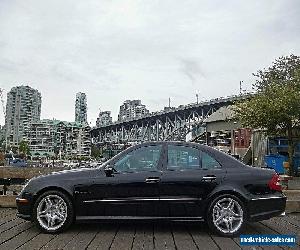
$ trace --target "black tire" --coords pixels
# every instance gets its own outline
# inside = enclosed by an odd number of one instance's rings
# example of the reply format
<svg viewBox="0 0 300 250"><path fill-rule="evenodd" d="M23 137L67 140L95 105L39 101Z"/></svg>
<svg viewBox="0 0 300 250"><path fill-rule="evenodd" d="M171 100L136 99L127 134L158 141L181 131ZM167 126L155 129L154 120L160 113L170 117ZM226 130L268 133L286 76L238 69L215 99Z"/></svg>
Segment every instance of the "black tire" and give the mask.
<svg viewBox="0 0 300 250"><path fill-rule="evenodd" d="M244 205L242 201L237 197L233 195L229 194L224 194L217 197L211 202L207 211L206 219L209 229L220 236L229 237L234 237L240 234L245 224L246 216L246 210ZM241 222L239 221L234 221L234 225L235 224L237 229L232 232L226 232L222 231L215 225L213 215L213 211L215 207L218 202L221 202L227 199L231 199L238 203L240 205L235 205L236 209L240 212L239 208L241 209L242 213L242 218ZM222 222L224 223L220 223L226 227L226 222ZM219 227L223 227L221 226L219 225ZM227 218L224 219L227 220Z"/></svg>
<svg viewBox="0 0 300 250"><path fill-rule="evenodd" d="M68 196L64 193L60 191L56 190L51 190L43 193L37 198L34 204L33 211L33 221L38 228L43 232L46 233L50 233L52 234L61 232L65 230L73 223L74 217L74 211L72 202ZM41 202L45 197L49 197L50 196L55 196L59 197L65 202L66 208L66 217L64 221L60 227L55 229L48 229L43 226L40 222L37 215L38 211L38 207Z"/></svg>

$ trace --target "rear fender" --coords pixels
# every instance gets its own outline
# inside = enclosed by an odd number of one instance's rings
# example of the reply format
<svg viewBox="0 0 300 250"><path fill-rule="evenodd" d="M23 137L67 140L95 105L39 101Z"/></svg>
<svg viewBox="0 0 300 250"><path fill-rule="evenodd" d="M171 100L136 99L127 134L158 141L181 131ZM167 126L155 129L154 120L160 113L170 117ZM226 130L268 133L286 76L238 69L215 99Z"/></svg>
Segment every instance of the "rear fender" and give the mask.
<svg viewBox="0 0 300 250"><path fill-rule="evenodd" d="M206 214L212 201L216 198L221 195L228 194L233 195L240 199L243 203L245 210L246 208L246 212L248 215L247 204L249 200L249 199L245 194L245 192L238 187L229 186L225 185L227 186L218 187L207 197L204 203L206 207L205 208L205 214Z"/></svg>

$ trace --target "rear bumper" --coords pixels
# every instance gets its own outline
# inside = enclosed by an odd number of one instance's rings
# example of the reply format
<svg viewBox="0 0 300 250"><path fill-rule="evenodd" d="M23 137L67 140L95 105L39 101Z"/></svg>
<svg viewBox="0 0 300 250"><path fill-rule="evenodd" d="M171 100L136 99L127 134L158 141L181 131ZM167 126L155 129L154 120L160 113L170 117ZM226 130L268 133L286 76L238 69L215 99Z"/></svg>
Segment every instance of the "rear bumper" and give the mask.
<svg viewBox="0 0 300 250"><path fill-rule="evenodd" d="M248 221L254 222L257 221L265 220L269 219L273 217L282 215L285 211L286 203L286 197L282 194L275 196L263 197L255 198L251 199L248 203Z"/></svg>

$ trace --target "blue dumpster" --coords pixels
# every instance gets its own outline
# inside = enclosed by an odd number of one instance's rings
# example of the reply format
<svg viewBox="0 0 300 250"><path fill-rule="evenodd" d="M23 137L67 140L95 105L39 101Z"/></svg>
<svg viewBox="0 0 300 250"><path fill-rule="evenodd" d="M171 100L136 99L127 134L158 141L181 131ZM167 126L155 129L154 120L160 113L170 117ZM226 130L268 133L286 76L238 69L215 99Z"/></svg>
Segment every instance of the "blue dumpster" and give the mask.
<svg viewBox="0 0 300 250"><path fill-rule="evenodd" d="M270 154L265 156L265 161L268 167L272 168L279 174L284 174L284 168L283 163L287 161L288 161L288 157L286 156L281 155L277 154Z"/></svg>

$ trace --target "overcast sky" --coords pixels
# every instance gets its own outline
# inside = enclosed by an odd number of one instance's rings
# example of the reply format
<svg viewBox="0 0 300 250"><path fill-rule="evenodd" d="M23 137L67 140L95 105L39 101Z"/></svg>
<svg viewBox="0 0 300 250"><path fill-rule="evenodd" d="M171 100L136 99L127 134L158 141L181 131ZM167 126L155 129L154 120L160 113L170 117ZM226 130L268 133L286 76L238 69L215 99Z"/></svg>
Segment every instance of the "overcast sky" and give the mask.
<svg viewBox="0 0 300 250"><path fill-rule="evenodd" d="M293 54L300 55L300 0L253 0L249 1L199 0L135 0L96 0L92 1L56 0L0 0L0 88L5 88L5 95L11 87L23 84L36 88L42 93L42 118L53 118L74 121L74 105L76 92L86 92L88 102L88 120L94 125L99 110L111 110L115 121L121 103L127 99L139 99L152 111L159 110L168 105L169 96L172 107L196 101L197 91L201 100L239 93L239 81L244 80L243 88L249 90L254 79L252 73L269 65L278 56ZM5 124L1 106L0 124Z"/></svg>

